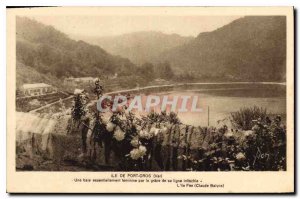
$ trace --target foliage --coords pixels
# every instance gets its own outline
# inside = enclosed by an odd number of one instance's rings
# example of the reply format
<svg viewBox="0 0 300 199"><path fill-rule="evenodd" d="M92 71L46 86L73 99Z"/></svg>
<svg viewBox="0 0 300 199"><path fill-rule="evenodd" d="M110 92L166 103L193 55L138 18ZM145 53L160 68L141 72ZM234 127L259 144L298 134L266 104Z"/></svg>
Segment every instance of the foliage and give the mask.
<svg viewBox="0 0 300 199"><path fill-rule="evenodd" d="M154 68L153 64L150 63L146 63L144 64L139 68L138 69L138 74L143 78L148 79L146 80L151 80L155 78Z"/></svg>
<svg viewBox="0 0 300 199"><path fill-rule="evenodd" d="M167 79L168 80L172 79L175 75L171 66L169 62L162 62L164 63L160 63L156 66L156 70L157 76L163 79Z"/></svg>
<svg viewBox="0 0 300 199"><path fill-rule="evenodd" d="M229 79L243 81L284 81L286 72L286 19L282 16L247 16L236 20L227 25L210 32L200 33L197 37L186 44L170 50L161 53L157 60L169 61L173 68L180 72L191 71L195 74L200 75L205 75L209 76L214 80L213 76L220 77L220 80Z"/></svg>
<svg viewBox="0 0 300 199"><path fill-rule="evenodd" d="M86 113L85 107L86 103L86 96L83 94L78 94L74 95L74 104L71 110L72 117L74 121L80 121L83 115L84 116Z"/></svg>
<svg viewBox="0 0 300 199"><path fill-rule="evenodd" d="M95 87L93 91L95 95L96 95L99 100L100 98L103 94L103 88L100 83L100 81L98 78L95 82Z"/></svg>
<svg viewBox="0 0 300 199"><path fill-rule="evenodd" d="M280 116L266 122L257 122L250 131L245 131L244 139L240 140L234 135L237 133L228 131L226 126L223 127L215 131L213 136L209 144L208 148L204 149L202 148L197 152L201 155L195 156L179 156L180 159L185 158L190 163L191 167L186 170L209 171L275 171L286 170L286 127L281 122Z"/></svg>
<svg viewBox="0 0 300 199"><path fill-rule="evenodd" d="M229 129L224 125L220 130L212 127L201 129L204 136L202 142L197 149L186 148L179 148L175 134L172 136L172 144L167 146L162 145L165 133L170 132L174 133L181 123L176 113L172 112L168 113L164 111L160 113L155 112L151 112L146 116L138 117L132 112L126 110L126 105L123 109L113 112L107 124L102 119L101 114L95 114L96 119L92 133L93 141L102 147L104 142L104 157L107 165L111 159L111 151L119 158L119 163L116 169L127 171L143 171L152 170L152 162L156 161L157 165L163 170L177 170L216 171L271 171L286 170L286 127L282 124L280 115L272 119L266 114L266 110L258 107L244 108L234 115L237 119L234 121L248 120L245 122L241 123L246 131L241 128L238 130ZM84 103L81 99L85 96L81 94L74 98L77 109L73 108L72 116L76 116L75 112L80 112L76 115L84 115ZM171 148L173 152L169 163L164 161L164 154L163 150ZM96 157L97 153L94 148L91 152L92 165ZM184 162L181 167L177 166L178 161ZM186 140L188 146L192 143ZM197 142L200 140L194 140L191 142ZM191 128L185 125L186 129ZM184 153L179 155L179 151Z"/></svg>
<svg viewBox="0 0 300 199"><path fill-rule="evenodd" d="M192 155L189 151L187 154L178 156L178 160L186 161L185 167L177 169L204 171L230 171L234 170L255 171L271 171L286 170L286 128L281 122L280 115L272 120L268 119L263 122L257 122L252 126L252 130L248 131L244 131L244 139L237 137L237 132L230 131L226 125L219 129L211 128L204 131L211 133L205 135L210 137L206 148L200 148ZM120 131L124 132L124 139L119 140L114 136L112 139L114 144L112 150L121 156L120 169L125 170L151 170L149 163L153 157L164 171L167 167L162 162L163 156L161 156L162 150L160 144L155 141L160 132L164 133L165 124L170 124L170 114L163 113L159 114L153 112L140 120L131 113L124 113L122 120L122 114L114 114L110 120L116 124L114 134ZM156 124L163 122L161 126ZM156 153L152 154L153 150Z"/></svg>
<svg viewBox="0 0 300 199"><path fill-rule="evenodd" d="M271 170L275 171L282 170L286 170L286 128L281 122L281 117L276 115L276 118L272 120L263 122L258 122L254 125L252 129L254 133L246 137L246 138L242 146L242 150L243 150L246 156L246 161L248 161L250 171L251 170L264 171Z"/></svg>
<svg viewBox="0 0 300 199"><path fill-rule="evenodd" d="M177 114L173 112L168 113L165 111L161 111L163 112L159 113L152 111L147 116L143 116L142 119L142 120L144 123L144 125L153 125L151 124L160 125L162 123L179 124L181 123L180 119L179 119Z"/></svg>
<svg viewBox="0 0 300 199"><path fill-rule="evenodd" d="M101 74L112 75L116 73L122 73L122 71L132 71L132 69L137 67L127 59L111 55L99 47L87 43L82 41L76 41L71 39L66 35L50 26L44 25L36 21L23 17L17 17L16 22L17 39L16 50L17 61L32 68L36 71L42 74L47 74L47 73L56 78L60 78L72 76L74 77L87 76L100 76Z"/></svg>
<svg viewBox="0 0 300 199"><path fill-rule="evenodd" d="M236 128L244 130L249 130L252 128L254 120L265 121L267 116L267 112L266 109L257 107L258 106L254 106L254 107L241 108L239 111L232 113L231 114L231 121Z"/></svg>

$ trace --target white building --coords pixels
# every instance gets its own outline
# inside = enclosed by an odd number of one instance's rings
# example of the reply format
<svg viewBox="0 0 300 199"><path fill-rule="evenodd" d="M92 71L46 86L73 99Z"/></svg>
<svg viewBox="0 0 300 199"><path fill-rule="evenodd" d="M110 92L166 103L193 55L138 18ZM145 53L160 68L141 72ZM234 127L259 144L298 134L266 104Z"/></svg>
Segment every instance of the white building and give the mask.
<svg viewBox="0 0 300 199"><path fill-rule="evenodd" d="M75 82L75 84L86 83L94 83L97 79L98 78L88 77L87 77L71 78L73 77L64 79L65 84L66 83L70 83L74 84Z"/></svg>
<svg viewBox="0 0 300 199"><path fill-rule="evenodd" d="M53 86L43 83L37 83L33 84L23 84L23 86L21 88L21 92L26 96L35 96L44 95L48 94L57 93L57 88L53 87Z"/></svg>

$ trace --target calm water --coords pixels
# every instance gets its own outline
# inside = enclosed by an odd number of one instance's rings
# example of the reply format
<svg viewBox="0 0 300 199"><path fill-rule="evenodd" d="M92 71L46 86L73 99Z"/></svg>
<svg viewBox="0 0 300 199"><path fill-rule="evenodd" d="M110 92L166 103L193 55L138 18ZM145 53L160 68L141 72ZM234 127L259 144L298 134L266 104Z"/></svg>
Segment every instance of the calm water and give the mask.
<svg viewBox="0 0 300 199"><path fill-rule="evenodd" d="M237 111L243 107L251 107L256 106L266 108L268 113L273 114L278 114L285 118L286 112L286 86L276 84L272 85L260 84L234 84L232 85L228 84L224 85L220 84L216 85L196 85L173 88L169 91L165 91L146 93L146 95L149 94L175 96L189 95L192 96L199 95L198 107L204 110L201 112L196 112L178 113L179 117L184 124L207 126L208 124L208 106L209 108L209 125L217 126L225 124L230 125L229 117L231 112Z"/></svg>

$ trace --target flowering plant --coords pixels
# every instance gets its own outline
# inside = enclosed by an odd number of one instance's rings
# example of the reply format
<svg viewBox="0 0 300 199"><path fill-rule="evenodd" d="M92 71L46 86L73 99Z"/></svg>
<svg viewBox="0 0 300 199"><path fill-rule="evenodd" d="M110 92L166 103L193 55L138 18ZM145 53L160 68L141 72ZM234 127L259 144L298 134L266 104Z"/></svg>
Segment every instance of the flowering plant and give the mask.
<svg viewBox="0 0 300 199"><path fill-rule="evenodd" d="M130 157L134 160L139 160L137 159L141 158L146 155L147 150L145 146L141 145L137 148L135 148L130 151Z"/></svg>
<svg viewBox="0 0 300 199"><path fill-rule="evenodd" d="M114 123L110 122L106 125L107 132L108 131L109 132L113 132L116 126Z"/></svg>
<svg viewBox="0 0 300 199"><path fill-rule="evenodd" d="M125 133L118 127L117 127L114 133L114 137L117 141L121 141L124 140L125 136Z"/></svg>
<svg viewBox="0 0 300 199"><path fill-rule="evenodd" d="M135 137L131 140L130 144L134 147L138 147L140 143L139 139L137 138L139 137Z"/></svg>
<svg viewBox="0 0 300 199"><path fill-rule="evenodd" d="M140 138L148 140L152 138L153 136L153 134L146 130L140 130L138 135L139 135Z"/></svg>

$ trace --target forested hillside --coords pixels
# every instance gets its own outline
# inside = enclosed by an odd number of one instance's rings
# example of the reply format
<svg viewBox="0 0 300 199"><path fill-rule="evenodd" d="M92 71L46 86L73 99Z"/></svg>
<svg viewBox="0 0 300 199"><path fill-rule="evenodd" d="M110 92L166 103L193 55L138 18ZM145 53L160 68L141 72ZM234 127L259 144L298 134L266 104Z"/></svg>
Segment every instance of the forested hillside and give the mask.
<svg viewBox="0 0 300 199"><path fill-rule="evenodd" d="M53 28L52 26L47 26L33 20L22 17L17 17L16 22L16 34L17 41L16 52L17 60L20 64L17 69L22 69L22 65L29 67L42 74L48 74L51 76L58 78L73 76L73 77L86 76L99 76L110 75L117 73L120 75L125 75L135 68L136 66L127 59L111 55L98 46L89 44L85 42L72 40L66 35ZM28 74L22 74L26 76Z"/></svg>
<svg viewBox="0 0 300 199"><path fill-rule="evenodd" d="M187 71L200 77L221 77L240 80L263 81L281 81L285 79L286 57L286 21L285 17L277 16L272 17L268 16L249 16L237 20L214 31L200 34L193 40L187 44L162 53L157 62L166 61L170 62L172 67L180 73Z"/></svg>
<svg viewBox="0 0 300 199"><path fill-rule="evenodd" d="M177 34L166 34L161 32L151 31L140 31L116 36L98 37L94 37L78 36L76 37L93 44L98 45L110 53L115 55L119 55L126 58L130 59L134 63L139 65L147 62L151 62L163 52L171 49L175 47L180 46L188 42L194 38L192 37L184 37Z"/></svg>
<svg viewBox="0 0 300 199"><path fill-rule="evenodd" d="M106 78L118 73L118 81L126 83L128 87L146 84L156 78L177 81L285 81L286 49L286 18L279 16L248 16L236 20L231 23L211 32L201 33L195 38L183 37L176 35L168 35L157 32L142 32L125 35L116 38L112 37L103 40L102 44L117 54L121 54L131 59L124 58L110 54L97 45L93 45L80 40L78 41L69 38L69 36L57 30L51 26L47 26L28 18L20 17L16 18L17 40L17 62L18 84L36 82L38 78L41 81L57 83L65 77L80 77L89 76ZM30 76L26 73L33 70ZM131 62L139 63L137 65Z"/></svg>

